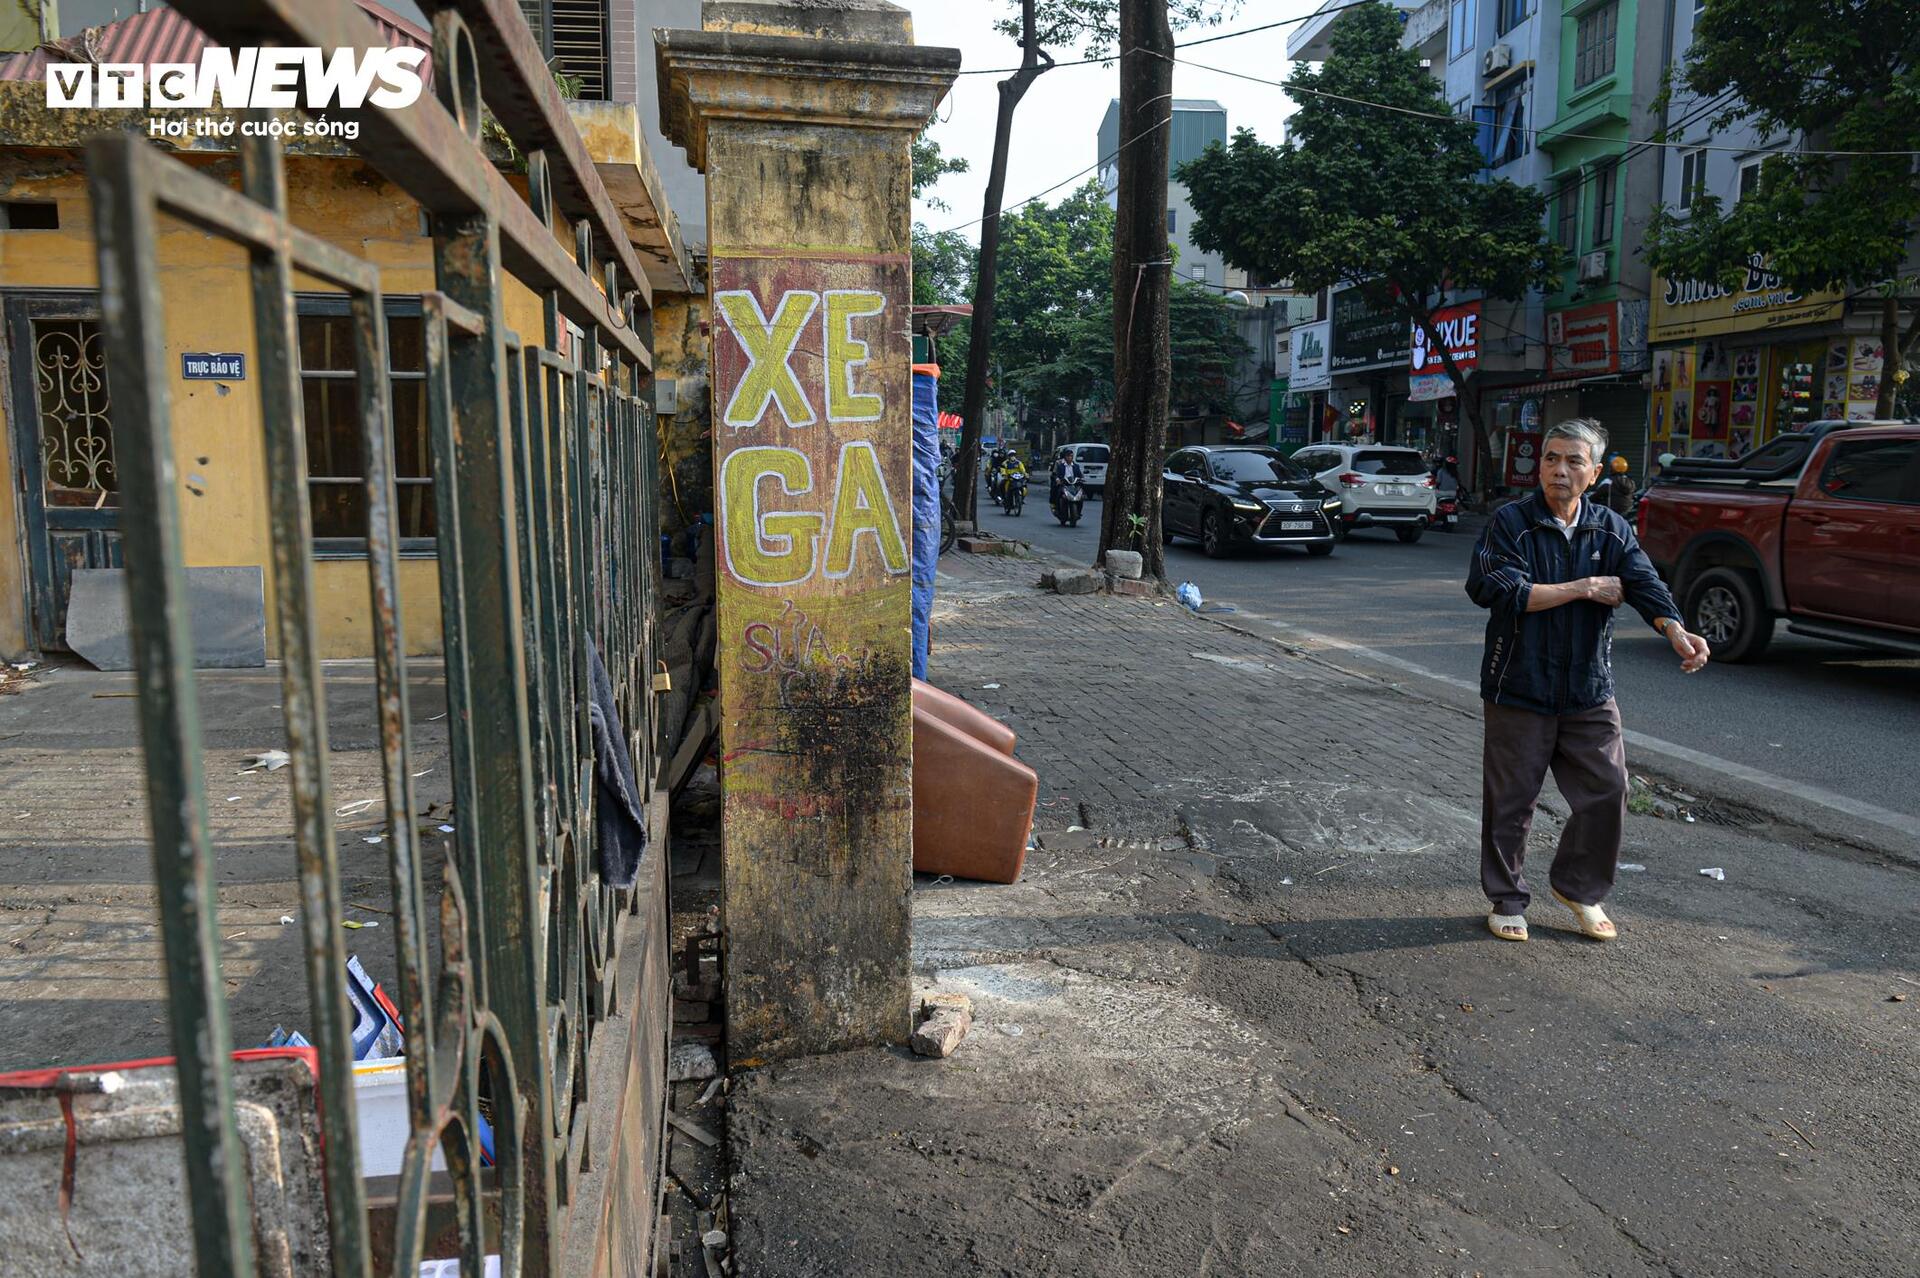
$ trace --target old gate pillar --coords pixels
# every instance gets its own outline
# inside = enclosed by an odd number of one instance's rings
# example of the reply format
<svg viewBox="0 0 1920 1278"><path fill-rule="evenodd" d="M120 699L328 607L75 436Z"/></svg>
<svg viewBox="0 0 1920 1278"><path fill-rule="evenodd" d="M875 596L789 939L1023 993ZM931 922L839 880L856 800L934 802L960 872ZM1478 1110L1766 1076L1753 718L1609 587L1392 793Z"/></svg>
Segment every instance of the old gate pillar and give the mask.
<svg viewBox="0 0 1920 1278"><path fill-rule="evenodd" d="M904 1040L910 1031L911 699L910 144L954 79L959 51L914 47L907 11L880 0L711 1L702 5L702 30L655 31L664 130L707 176L719 669L722 721L726 1007L734 1061L766 1060Z"/></svg>

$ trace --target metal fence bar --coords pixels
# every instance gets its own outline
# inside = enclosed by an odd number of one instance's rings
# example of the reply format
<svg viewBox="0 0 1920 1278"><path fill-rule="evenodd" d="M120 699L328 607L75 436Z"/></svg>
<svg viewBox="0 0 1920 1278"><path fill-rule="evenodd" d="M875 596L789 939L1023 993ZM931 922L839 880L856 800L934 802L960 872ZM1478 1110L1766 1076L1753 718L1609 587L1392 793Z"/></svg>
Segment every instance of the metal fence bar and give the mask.
<svg viewBox="0 0 1920 1278"><path fill-rule="evenodd" d="M88 144L87 161L99 252L103 331L114 370L116 458L133 638L159 921L169 989L169 1025L176 1063L196 1267L201 1274L250 1278L254 1271L248 1188L228 1061L231 1046L219 952L217 889L207 832L197 690L180 529L162 295L153 260L157 226L151 171L141 162L145 145L131 135L107 135Z"/></svg>
<svg viewBox="0 0 1920 1278"><path fill-rule="evenodd" d="M320 1063L332 1272L362 1278L372 1263L354 1116L338 866L328 799L325 718L311 580L311 523L292 284L298 270L345 292L353 339L397 982L407 1039L409 1133L389 1235L394 1275L415 1274L425 1248L436 1149L451 1177L464 1271L483 1271L490 1205L497 1219L502 1274L548 1274L563 1242L558 1214L589 1164L587 1059L595 1026L621 1004L617 961L626 896L600 881L594 857L594 744L587 710L589 644L599 650L616 690L643 788L652 781L651 678L654 522L648 328L636 318L651 296L548 79L529 79L523 28L500 29L506 0L433 0L437 102L364 115L361 153L428 206L437 289L423 296L425 367L455 818L439 899L440 964L430 964L426 857L416 829L385 322L379 269L287 222L284 162L277 142L246 141L238 193L126 134L90 146L109 362L114 370L142 725L199 1272L249 1276L254 1269L245 1165L236 1134L179 532L154 227L161 211L244 247L249 255L268 468L270 519L307 970ZM179 0L187 16L224 41L365 45L364 21L346 0ZM511 101L504 116L532 144L524 203L478 147L482 81ZM502 267L542 297L544 345L525 343L504 328ZM556 240L552 150L562 161L559 186L576 221L572 256ZM481 1170L482 1098L489 1101L496 1167Z"/></svg>
<svg viewBox="0 0 1920 1278"><path fill-rule="evenodd" d="M323 1113L350 1114L354 1106L352 1014L344 983L338 978L349 958L339 921L344 913L334 841L328 772L324 690L315 630L305 431L295 323L292 264L282 241L269 248L253 248L250 267L258 375L265 436L274 589L301 906L300 913ZM324 1152L329 1225L336 1269L361 1273L368 1265L365 1199L355 1122L330 1124ZM278 219L285 214L284 169L279 141L249 136L241 142L242 184L249 199Z"/></svg>

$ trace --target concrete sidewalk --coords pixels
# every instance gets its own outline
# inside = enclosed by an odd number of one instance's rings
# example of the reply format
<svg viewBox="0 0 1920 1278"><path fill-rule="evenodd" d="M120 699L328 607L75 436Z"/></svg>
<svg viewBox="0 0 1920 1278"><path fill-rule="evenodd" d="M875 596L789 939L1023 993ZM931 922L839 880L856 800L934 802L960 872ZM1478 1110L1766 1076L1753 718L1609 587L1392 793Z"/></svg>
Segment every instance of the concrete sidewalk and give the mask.
<svg viewBox="0 0 1920 1278"><path fill-rule="evenodd" d="M1727 825L1630 819L1625 872L1612 902L1624 939L1609 947L1581 940L1552 901L1534 905L1534 942L1505 946L1486 935L1477 883L1478 721L1459 709L1148 600L1040 594L1033 562L949 556L935 609L934 681L1008 721L1043 782L1035 850L1019 885L917 884L914 963L921 983L975 997L973 1033L948 1062L871 1050L738 1073L730 1107L736 1252L743 1274L1749 1274L1901 1271L1920 1242L1920 994L1912 869L1703 798ZM1534 836L1543 868L1559 825L1543 812Z"/></svg>

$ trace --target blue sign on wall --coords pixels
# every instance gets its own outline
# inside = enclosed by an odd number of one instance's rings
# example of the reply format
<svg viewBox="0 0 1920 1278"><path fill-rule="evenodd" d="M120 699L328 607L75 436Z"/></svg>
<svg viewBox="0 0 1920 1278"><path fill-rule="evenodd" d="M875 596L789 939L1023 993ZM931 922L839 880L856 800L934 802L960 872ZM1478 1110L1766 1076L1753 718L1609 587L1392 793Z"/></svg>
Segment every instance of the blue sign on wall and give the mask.
<svg viewBox="0 0 1920 1278"><path fill-rule="evenodd" d="M188 352L182 354L182 378L189 380L246 380L244 353L198 353Z"/></svg>

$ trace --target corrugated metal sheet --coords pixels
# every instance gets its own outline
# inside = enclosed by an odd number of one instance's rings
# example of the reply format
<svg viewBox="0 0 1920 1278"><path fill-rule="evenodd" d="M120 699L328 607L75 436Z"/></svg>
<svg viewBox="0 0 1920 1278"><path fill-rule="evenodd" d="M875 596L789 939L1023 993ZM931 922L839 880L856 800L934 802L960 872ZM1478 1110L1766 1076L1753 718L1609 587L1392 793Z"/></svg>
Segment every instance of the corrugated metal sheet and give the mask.
<svg viewBox="0 0 1920 1278"><path fill-rule="evenodd" d="M90 29L59 43L65 54L50 54L47 46L0 58L0 80L44 80L48 62L63 61L150 65L158 63L197 63L202 50L216 44L174 9L162 8ZM408 46L431 51L430 33L373 0L358 0L359 6L373 21L389 48ZM430 63L423 66L423 80L430 86Z"/></svg>

